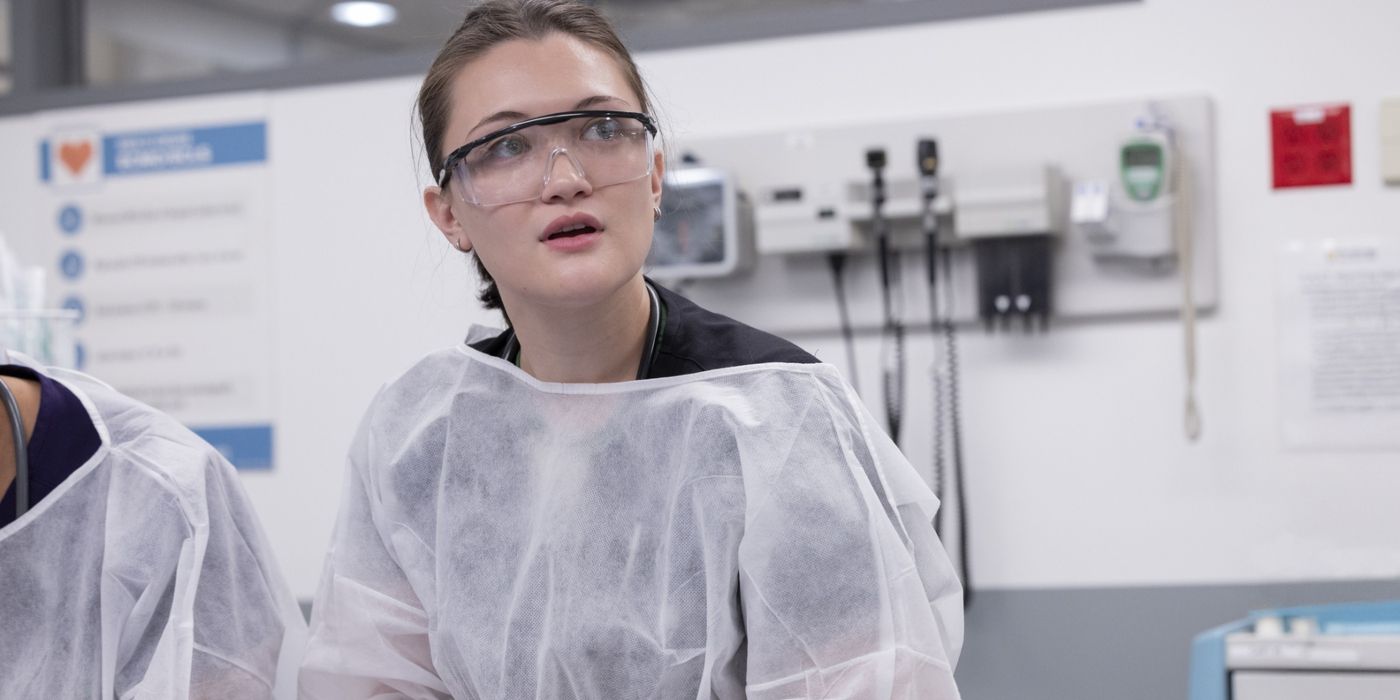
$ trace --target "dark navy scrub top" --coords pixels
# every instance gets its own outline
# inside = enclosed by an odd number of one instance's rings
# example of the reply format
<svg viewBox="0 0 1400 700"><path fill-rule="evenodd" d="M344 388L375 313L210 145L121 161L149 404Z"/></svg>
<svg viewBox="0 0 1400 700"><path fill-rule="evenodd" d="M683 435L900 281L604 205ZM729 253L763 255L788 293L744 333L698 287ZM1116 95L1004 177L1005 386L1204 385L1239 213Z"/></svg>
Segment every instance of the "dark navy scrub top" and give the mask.
<svg viewBox="0 0 1400 700"><path fill-rule="evenodd" d="M92 457L101 445L100 437L87 410L78 397L61 384L27 367L15 365L0 365L0 375L36 381L40 384L41 399L36 422L28 443L29 485L29 506L30 510ZM0 528L15 521L17 502L13 482L0 500ZM10 431L8 419L0 409L0 417L5 417L0 429Z"/></svg>
<svg viewBox="0 0 1400 700"><path fill-rule="evenodd" d="M657 292L664 309L658 344L647 379L685 375L710 370L772 362L797 363L819 363L818 359L787 341L724 316L708 311L676 293L648 280ZM505 349L512 331L507 330L496 336L470 344L473 348L486 354L499 357Z"/></svg>

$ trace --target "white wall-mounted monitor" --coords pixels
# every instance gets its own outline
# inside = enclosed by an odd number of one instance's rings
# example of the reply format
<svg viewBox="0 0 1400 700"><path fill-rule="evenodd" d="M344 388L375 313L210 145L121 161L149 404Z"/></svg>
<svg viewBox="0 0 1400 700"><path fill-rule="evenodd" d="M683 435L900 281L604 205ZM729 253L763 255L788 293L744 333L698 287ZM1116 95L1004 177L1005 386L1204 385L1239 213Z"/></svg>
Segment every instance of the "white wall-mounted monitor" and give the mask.
<svg viewBox="0 0 1400 700"><path fill-rule="evenodd" d="M752 211L728 172L714 168L691 167L674 170L666 176L661 205L662 216L655 226L653 243L647 261L648 274L663 279L711 278L730 275L748 266L753 256Z"/></svg>

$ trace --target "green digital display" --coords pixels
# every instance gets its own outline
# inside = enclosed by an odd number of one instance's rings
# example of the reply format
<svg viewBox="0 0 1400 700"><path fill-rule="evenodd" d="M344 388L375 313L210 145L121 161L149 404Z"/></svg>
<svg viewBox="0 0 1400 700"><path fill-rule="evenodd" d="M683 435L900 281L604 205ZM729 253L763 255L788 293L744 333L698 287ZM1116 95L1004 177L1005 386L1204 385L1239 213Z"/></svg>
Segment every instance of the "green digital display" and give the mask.
<svg viewBox="0 0 1400 700"><path fill-rule="evenodd" d="M1162 166L1163 155L1161 147L1155 144L1136 144L1125 147L1123 154L1123 165L1127 167L1143 166L1158 167Z"/></svg>
<svg viewBox="0 0 1400 700"><path fill-rule="evenodd" d="M1122 185L1131 199L1141 202L1152 202L1165 190L1167 174L1166 153L1162 144L1148 141L1138 141L1125 144L1120 151Z"/></svg>

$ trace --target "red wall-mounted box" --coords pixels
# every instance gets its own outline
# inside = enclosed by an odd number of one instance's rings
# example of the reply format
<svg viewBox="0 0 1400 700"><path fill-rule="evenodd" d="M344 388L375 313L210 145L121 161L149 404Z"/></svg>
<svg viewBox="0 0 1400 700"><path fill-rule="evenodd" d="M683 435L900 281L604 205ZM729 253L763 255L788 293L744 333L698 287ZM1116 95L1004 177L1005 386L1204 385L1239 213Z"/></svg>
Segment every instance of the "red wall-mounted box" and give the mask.
<svg viewBox="0 0 1400 700"><path fill-rule="evenodd" d="M1349 105L1327 105L1271 111L1271 122L1273 157L1273 185L1274 189L1311 186L1348 184L1352 182L1351 133L1351 115Z"/></svg>

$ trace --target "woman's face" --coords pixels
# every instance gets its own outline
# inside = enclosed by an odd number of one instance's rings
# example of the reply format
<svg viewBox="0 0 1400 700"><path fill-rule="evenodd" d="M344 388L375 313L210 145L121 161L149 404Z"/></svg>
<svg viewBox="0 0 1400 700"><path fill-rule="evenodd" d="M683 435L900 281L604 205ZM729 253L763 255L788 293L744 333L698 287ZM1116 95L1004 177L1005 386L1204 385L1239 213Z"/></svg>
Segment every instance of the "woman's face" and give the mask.
<svg viewBox="0 0 1400 700"><path fill-rule="evenodd" d="M586 306L603 300L637 277L648 253L653 229L653 208L660 202L663 161L658 150L651 176L599 188L579 174L563 154L552 160L549 181L536 199L498 206L479 206L464 202L456 174L445 192L430 186L424 200L435 223L455 246L476 252L497 283L509 311L521 304L559 308ZM541 40L512 40L499 44L462 67L452 86L451 109L443 140L444 155L470 141L526 118L579 109L641 111L639 96L634 94L616 60L608 53L566 34L554 33ZM549 238L564 217L582 216L597 222L598 234ZM567 124L584 126L579 119Z"/></svg>

